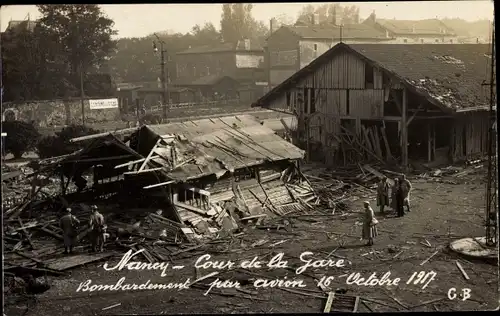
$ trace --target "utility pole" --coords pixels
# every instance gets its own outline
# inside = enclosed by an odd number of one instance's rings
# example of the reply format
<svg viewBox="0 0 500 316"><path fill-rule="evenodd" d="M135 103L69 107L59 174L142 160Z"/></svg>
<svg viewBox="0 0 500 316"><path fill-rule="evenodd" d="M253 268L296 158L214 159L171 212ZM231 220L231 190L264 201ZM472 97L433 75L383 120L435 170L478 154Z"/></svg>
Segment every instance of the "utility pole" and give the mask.
<svg viewBox="0 0 500 316"><path fill-rule="evenodd" d="M84 79L83 72L83 64L84 63L80 62L80 86L81 104L82 120L82 124L84 127L85 123L85 114L84 97L84 86L83 77Z"/></svg>
<svg viewBox="0 0 500 316"><path fill-rule="evenodd" d="M498 241L497 238L498 209L497 200L498 196L497 177L497 152L496 139L497 135L496 126L496 94L495 69L496 65L495 46L495 32L494 25L495 21L493 18L491 61L491 70L489 83L483 83L483 85L490 85L490 91L489 123L488 140L488 170L487 177L486 200L486 216L485 220L486 224L486 245L491 246L496 245Z"/></svg>
<svg viewBox="0 0 500 316"><path fill-rule="evenodd" d="M165 65L165 56L167 52L164 48L164 41L163 41L158 37L156 33L154 33L154 35L157 39L160 45L161 71L161 79L162 91L163 91L162 95L163 107L162 105L163 114L163 118L167 120L168 106L169 100L168 96L167 87ZM159 51L158 50L158 49L155 42L153 42L153 47L155 52Z"/></svg>

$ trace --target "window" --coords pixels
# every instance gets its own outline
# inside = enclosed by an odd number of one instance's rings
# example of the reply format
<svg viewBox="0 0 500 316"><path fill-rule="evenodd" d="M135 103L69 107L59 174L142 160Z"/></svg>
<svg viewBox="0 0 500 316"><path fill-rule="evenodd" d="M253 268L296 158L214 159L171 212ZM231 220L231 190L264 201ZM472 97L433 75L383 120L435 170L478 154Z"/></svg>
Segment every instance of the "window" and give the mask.
<svg viewBox="0 0 500 316"><path fill-rule="evenodd" d="M317 52L318 48L318 44L314 44L313 48L314 46L314 51Z"/></svg>
<svg viewBox="0 0 500 316"><path fill-rule="evenodd" d="M450 43L453 43L453 39L450 39Z"/></svg>
<svg viewBox="0 0 500 316"><path fill-rule="evenodd" d="M420 39L421 43L424 43L424 39Z"/></svg>
<svg viewBox="0 0 500 316"><path fill-rule="evenodd" d="M440 41L437 39L435 39L435 42L438 43Z"/></svg>
<svg viewBox="0 0 500 316"><path fill-rule="evenodd" d="M346 90L346 115L349 116L350 114L350 105L349 98L350 100L349 91L351 90Z"/></svg>
<svg viewBox="0 0 500 316"><path fill-rule="evenodd" d="M286 104L287 108L290 108L291 104L291 94L290 92L286 92Z"/></svg>
<svg viewBox="0 0 500 316"><path fill-rule="evenodd" d="M403 42L406 43L407 43L407 39L404 39Z"/></svg>
<svg viewBox="0 0 500 316"><path fill-rule="evenodd" d="M366 63L365 64L365 88L368 89L373 89L374 83L374 70L372 66Z"/></svg>
<svg viewBox="0 0 500 316"><path fill-rule="evenodd" d="M309 90L310 98L309 114L315 113L316 111L316 101L315 97L316 97L315 93L313 89L307 89Z"/></svg>

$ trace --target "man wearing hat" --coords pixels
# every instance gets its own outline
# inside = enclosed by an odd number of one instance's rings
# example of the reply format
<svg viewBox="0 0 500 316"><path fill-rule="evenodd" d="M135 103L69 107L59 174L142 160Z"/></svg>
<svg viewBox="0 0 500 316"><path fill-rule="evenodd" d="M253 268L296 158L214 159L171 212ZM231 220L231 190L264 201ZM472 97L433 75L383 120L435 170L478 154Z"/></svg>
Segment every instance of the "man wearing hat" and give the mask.
<svg viewBox="0 0 500 316"><path fill-rule="evenodd" d="M71 208L67 207L65 215L61 217L60 222L60 227L63 232L63 236L65 247L65 253L67 254L73 252L73 247L75 242L75 238L77 233L77 226L80 222L75 216L71 214Z"/></svg>
<svg viewBox="0 0 500 316"><path fill-rule="evenodd" d="M104 244L105 224L104 218L102 214L98 212L98 209L96 205L91 205L92 213L90 219L89 226L91 230L91 239L92 247L93 251L103 251Z"/></svg>

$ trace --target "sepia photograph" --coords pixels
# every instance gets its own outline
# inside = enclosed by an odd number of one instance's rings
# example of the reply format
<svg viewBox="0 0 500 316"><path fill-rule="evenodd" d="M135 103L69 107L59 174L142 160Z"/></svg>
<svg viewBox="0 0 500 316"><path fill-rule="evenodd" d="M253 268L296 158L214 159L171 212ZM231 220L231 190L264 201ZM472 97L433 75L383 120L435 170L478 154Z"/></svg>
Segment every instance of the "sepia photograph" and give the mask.
<svg viewBox="0 0 500 316"><path fill-rule="evenodd" d="M123 315L436 312L493 311L499 308L498 180L495 24L493 1L404 1L382 2L82 4L7 5L0 8L1 38L1 161L3 316L68 315Z"/></svg>

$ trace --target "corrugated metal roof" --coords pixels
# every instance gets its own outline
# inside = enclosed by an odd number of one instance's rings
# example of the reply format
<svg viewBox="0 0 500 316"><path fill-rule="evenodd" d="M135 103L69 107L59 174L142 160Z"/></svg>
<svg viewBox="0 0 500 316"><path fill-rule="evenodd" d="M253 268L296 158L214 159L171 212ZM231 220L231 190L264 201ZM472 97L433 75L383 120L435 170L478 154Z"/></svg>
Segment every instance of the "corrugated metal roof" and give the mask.
<svg viewBox="0 0 500 316"><path fill-rule="evenodd" d="M147 127L154 133L165 138L172 139L172 135L176 135L175 144L177 160L175 164L172 164L172 149L167 146L163 146L154 151L164 158L155 158L155 162L168 168L176 167L167 173L169 177L179 180L187 180L213 174L220 176L227 172L264 163L264 162L303 158L305 152L280 137L271 129L263 126L256 119L249 115L243 115L185 122L151 126Z"/></svg>

